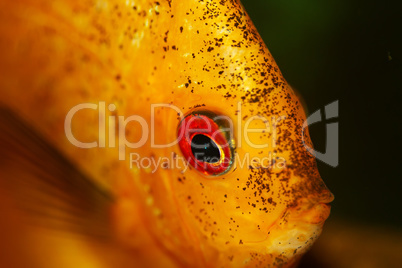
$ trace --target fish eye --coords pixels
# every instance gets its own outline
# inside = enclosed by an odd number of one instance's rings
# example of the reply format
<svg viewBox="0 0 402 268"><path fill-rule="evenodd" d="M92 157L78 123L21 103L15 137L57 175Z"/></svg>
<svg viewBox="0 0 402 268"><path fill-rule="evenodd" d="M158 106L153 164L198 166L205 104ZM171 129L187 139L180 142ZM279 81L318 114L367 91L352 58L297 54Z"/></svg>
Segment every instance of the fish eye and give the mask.
<svg viewBox="0 0 402 268"><path fill-rule="evenodd" d="M235 144L233 136L233 127L232 122L229 117L206 110L194 110L184 116L179 124L178 131L179 146L183 155L190 165L200 172L207 176L218 176L227 173L233 165L235 152Z"/></svg>
<svg viewBox="0 0 402 268"><path fill-rule="evenodd" d="M208 163L218 163L221 158L221 153L219 148L213 140L209 137L205 135L201 134L197 134L195 135L194 135L191 141L191 150L193 155L195 156L196 160L201 161Z"/></svg>

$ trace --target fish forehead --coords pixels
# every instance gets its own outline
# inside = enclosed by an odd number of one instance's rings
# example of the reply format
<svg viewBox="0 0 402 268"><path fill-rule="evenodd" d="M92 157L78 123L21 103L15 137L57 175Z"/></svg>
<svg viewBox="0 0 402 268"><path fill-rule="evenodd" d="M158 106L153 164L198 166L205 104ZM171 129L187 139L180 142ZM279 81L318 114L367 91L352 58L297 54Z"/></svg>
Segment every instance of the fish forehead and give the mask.
<svg viewBox="0 0 402 268"><path fill-rule="evenodd" d="M214 259L219 250L225 251L223 262L233 259L231 250L241 248L248 258L251 250L264 254L271 252L267 247L251 248L250 244L266 240L270 228L280 219L285 219L287 208L299 206L298 200L309 197L329 195L317 172L314 159L304 149L301 142L301 126L305 119L304 113L294 93L286 83L273 59L241 5L238 1L100 1L94 2L72 1L26 1L3 3L2 17L16 25L15 30L2 27L1 32L7 42L1 42L1 51L6 51L11 44L12 49L1 66L2 89L12 87L17 90L4 92L2 100L32 121L34 125L98 182L106 185L118 194L128 185L126 181L116 183L117 173L135 180L134 188L139 188L137 200L147 208L145 213L152 221L152 232L159 233L165 247L176 248L181 246L191 251ZM154 120L161 130L155 134L158 141L174 140L179 119L169 111L152 114L151 104L169 104L179 108L183 113L200 106L228 116L233 120L236 130L244 128L249 118L260 114L270 119L286 116L279 128L276 147L286 160L287 167L284 172L275 172L265 169L239 168L220 179L206 179L193 170L183 175L182 169L170 170L158 169L156 173L128 168L129 163L117 160L118 148L96 148L89 150L77 150L66 139L63 126L65 116L71 108L80 103L99 103L99 99L117 107L114 115L122 116L141 115L148 123ZM98 112L81 114L73 132L81 139L91 141L98 138ZM177 146L167 149L153 149L148 142L144 147L127 151L127 158L129 153L139 153L144 156L169 157L171 153L181 155ZM237 143L244 144L236 150L241 157L249 153L250 157L269 154L270 149L259 150L247 145L244 136L237 135ZM141 134L133 127L127 127L128 138L135 140ZM273 139L268 135L251 138L255 143ZM31 9L36 14L28 19L21 15ZM236 116L239 112L238 102L241 102L242 118L238 121ZM193 244L201 242L212 250L205 250ZM225 248L217 250L217 245Z"/></svg>

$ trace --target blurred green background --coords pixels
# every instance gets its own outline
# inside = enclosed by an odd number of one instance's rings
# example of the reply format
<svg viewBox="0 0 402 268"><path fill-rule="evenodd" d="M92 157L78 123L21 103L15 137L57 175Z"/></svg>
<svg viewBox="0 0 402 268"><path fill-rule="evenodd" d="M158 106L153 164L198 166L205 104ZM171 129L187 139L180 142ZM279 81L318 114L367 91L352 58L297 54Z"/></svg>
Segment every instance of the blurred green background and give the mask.
<svg viewBox="0 0 402 268"><path fill-rule="evenodd" d="M241 0L274 57L287 81L303 96L310 114L335 100L339 100L340 161L337 169L320 162L318 164L321 175L329 188L335 194L330 221L340 219L360 225L390 226L402 230L402 192L401 151L402 61L402 9L397 2L386 1L328 0ZM311 135L317 151L325 152L325 122L310 126Z"/></svg>

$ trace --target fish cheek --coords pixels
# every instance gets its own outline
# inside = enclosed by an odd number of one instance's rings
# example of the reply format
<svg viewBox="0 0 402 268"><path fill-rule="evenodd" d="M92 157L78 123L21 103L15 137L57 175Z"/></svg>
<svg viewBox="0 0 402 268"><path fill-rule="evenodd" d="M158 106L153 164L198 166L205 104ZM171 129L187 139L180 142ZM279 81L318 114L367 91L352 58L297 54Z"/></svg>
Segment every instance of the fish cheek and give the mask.
<svg viewBox="0 0 402 268"><path fill-rule="evenodd" d="M272 194L271 190L278 186L269 181L270 177L264 172L256 170L251 173L248 169L236 171L223 177L212 179L207 179L197 174L193 176L179 176L177 179L178 183L175 192L184 212L188 217L189 222L199 234L201 239L210 240L219 245L224 246L228 244L235 245L239 244L240 240L244 242L260 241L266 239L268 229L281 214L281 209L276 208L284 207L278 198Z"/></svg>
<svg viewBox="0 0 402 268"><path fill-rule="evenodd" d="M199 251L210 264L225 262L230 258L236 263L241 263L250 258L251 254L259 255L264 261L270 261L271 245L274 241L278 241L277 229L281 229L280 224L284 224L286 202L282 202L279 193L282 189L279 180L264 170L255 169L251 170L246 168L237 170L222 177L212 179L208 179L192 170L184 176L178 176L172 183L182 221L181 227L186 230L189 238L187 241L193 241L195 247L200 246ZM261 182L253 190L253 183ZM256 190L262 190L255 195ZM264 188L268 184L270 189Z"/></svg>

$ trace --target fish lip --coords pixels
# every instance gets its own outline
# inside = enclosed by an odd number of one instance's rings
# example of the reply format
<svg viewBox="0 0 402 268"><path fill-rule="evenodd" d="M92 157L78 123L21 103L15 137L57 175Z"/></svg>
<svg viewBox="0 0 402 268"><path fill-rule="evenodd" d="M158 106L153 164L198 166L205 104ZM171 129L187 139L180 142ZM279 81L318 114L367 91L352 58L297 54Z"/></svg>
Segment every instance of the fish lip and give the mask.
<svg viewBox="0 0 402 268"><path fill-rule="evenodd" d="M330 214L331 208L331 206L328 201L328 203L324 202L322 202L315 204L310 210L306 210L309 216L306 222L311 224L320 225L324 224L324 223L328 218Z"/></svg>
<svg viewBox="0 0 402 268"><path fill-rule="evenodd" d="M320 207L325 207L326 212L324 216L323 214L322 217L323 217L321 222L317 223L320 224L324 224L325 221L329 218L331 209L331 205L328 203L321 203L317 204L322 206Z"/></svg>
<svg viewBox="0 0 402 268"><path fill-rule="evenodd" d="M321 203L329 205L329 203L333 202L335 198L335 196L330 192L328 192L327 197L320 201L319 203Z"/></svg>
<svg viewBox="0 0 402 268"><path fill-rule="evenodd" d="M324 223L328 218L330 214L331 208L331 206L329 202L317 202L310 207L306 209L304 209L300 211L289 211L289 219L292 221L296 221L296 222L309 224L316 225L323 225Z"/></svg>

